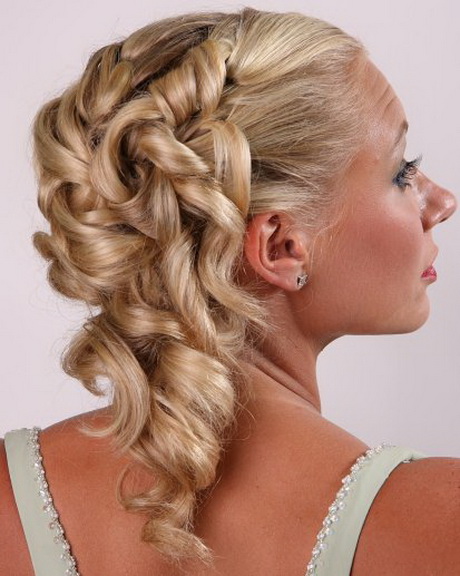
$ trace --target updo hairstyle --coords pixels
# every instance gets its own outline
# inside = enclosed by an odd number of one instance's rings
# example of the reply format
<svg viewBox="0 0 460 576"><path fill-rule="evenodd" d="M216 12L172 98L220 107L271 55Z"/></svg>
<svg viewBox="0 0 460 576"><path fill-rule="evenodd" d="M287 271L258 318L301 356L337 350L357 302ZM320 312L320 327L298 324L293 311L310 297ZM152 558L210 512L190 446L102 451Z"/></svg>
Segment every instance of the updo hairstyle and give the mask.
<svg viewBox="0 0 460 576"><path fill-rule="evenodd" d="M253 215L273 210L301 214L306 226L317 226L319 215L331 201L331 183L350 161L357 149L361 124L358 72L363 56L362 46L342 31L322 21L295 14L266 13L248 9L236 14L191 14L154 23L113 44L96 51L79 81L41 109L33 127L39 185L39 205L51 228L34 236L35 247L49 263L49 282L61 295L87 303L91 313L64 356L64 369L94 394L101 394L101 380L112 383L112 423L104 432L115 437L118 447L153 472L152 490L121 498L128 509L145 511L150 516L141 537L173 560L192 555L209 560L209 549L192 531L196 507L216 478L216 470L246 384L237 361L244 348L253 345L254 328L270 326L262 303L237 281L246 226Z"/></svg>

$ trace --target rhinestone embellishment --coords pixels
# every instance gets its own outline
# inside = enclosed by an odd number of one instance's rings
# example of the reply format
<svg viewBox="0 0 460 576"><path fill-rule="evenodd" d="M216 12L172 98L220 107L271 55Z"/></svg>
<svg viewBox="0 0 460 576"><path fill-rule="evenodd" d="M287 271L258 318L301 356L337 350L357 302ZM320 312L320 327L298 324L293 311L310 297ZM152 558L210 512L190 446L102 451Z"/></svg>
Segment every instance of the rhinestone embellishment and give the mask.
<svg viewBox="0 0 460 576"><path fill-rule="evenodd" d="M310 562L308 564L305 576L317 576L317 570L322 564L321 555L328 545L327 541L329 536L334 533L334 527L340 519L342 510L346 507L347 497L353 485L362 469L366 466L373 457L386 449L392 446L388 444L383 444L371 449L357 459L351 468L350 473L341 480L342 486L337 493L334 501L329 508L326 518L324 519L322 527L317 536L316 543L313 549Z"/></svg>
<svg viewBox="0 0 460 576"><path fill-rule="evenodd" d="M35 427L29 431L28 445L30 449L31 459L31 465L35 473L35 480L38 485L38 492L43 503L43 510L48 515L50 520L48 525L53 534L53 539L56 545L62 547L61 559L66 563L67 567L65 572L66 576L80 576L77 567L76 562L71 553L70 549L70 545L66 539L64 530L59 520L59 516L52 499L42 463L42 458L39 441L39 433L40 429Z"/></svg>

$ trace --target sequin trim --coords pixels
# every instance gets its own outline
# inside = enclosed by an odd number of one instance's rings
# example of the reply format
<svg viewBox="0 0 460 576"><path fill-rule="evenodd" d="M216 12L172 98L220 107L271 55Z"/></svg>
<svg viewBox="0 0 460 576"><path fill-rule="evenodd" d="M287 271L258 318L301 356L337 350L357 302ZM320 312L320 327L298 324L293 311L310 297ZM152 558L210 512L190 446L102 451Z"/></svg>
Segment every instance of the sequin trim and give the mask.
<svg viewBox="0 0 460 576"><path fill-rule="evenodd" d="M61 559L66 563L67 567L65 572L66 576L80 576L78 571L76 562L71 553L70 545L65 536L64 530L59 520L59 516L52 499L42 462L43 459L41 453L39 439L40 428L35 427L29 431L28 445L30 449L31 461L31 465L35 472L35 480L38 485L38 493L43 503L43 509L50 519L48 526L52 533L54 543L62 548Z"/></svg>
<svg viewBox="0 0 460 576"><path fill-rule="evenodd" d="M328 513L323 522L323 525L317 536L316 543L313 549L311 559L307 567L305 576L317 576L317 570L322 564L321 555L328 545L328 539L334 531L334 527L341 518L342 511L346 507L347 497L363 468L367 465L372 458L386 449L393 447L388 444L383 444L371 449L357 459L351 468L350 473L342 479L342 486L337 493L334 501L329 508Z"/></svg>

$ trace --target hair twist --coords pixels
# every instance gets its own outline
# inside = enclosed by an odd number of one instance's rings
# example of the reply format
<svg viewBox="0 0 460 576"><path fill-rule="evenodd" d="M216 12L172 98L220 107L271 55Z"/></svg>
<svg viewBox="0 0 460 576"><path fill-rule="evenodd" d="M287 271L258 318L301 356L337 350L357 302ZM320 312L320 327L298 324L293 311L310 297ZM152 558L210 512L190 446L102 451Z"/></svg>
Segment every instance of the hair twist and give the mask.
<svg viewBox="0 0 460 576"><path fill-rule="evenodd" d="M359 138L361 121L358 70L362 49L360 44L329 24L295 14L270 14L247 9L238 14L199 14L161 21L136 32L123 41L95 52L80 80L40 110L34 126L35 151L39 185L39 206L51 225L49 233L37 232L34 245L49 262L49 279L53 287L66 296L84 301L96 308L65 354L64 368L95 394L101 393L100 378L112 383L112 421L104 433L113 434L119 446L154 473L151 489L142 494L122 495L126 507L149 513L142 537L173 559L191 555L209 559L209 550L193 532L193 517L201 497L215 480L216 468L229 436L245 381L237 362L244 347L252 345L253 327L266 327L263 304L238 282L246 223L253 214L272 209L294 211L304 216L306 225L317 226L322 209L331 202L329 183L352 158Z"/></svg>

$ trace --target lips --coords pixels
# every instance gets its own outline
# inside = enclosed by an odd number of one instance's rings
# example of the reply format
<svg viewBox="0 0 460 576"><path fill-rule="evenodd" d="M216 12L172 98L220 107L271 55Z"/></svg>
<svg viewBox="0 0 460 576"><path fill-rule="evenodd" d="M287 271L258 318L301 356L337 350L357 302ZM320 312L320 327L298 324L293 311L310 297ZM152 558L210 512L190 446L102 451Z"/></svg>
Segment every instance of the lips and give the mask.
<svg viewBox="0 0 460 576"><path fill-rule="evenodd" d="M437 277L437 273L433 265L431 265L423 272L421 277L425 279L435 280Z"/></svg>

